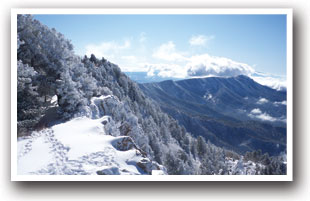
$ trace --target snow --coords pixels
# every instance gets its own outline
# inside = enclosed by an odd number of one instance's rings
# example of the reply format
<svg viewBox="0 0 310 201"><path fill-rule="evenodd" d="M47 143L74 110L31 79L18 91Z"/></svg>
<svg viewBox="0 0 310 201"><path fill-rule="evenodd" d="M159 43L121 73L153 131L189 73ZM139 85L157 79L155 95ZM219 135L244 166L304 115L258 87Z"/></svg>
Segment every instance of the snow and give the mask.
<svg viewBox="0 0 310 201"><path fill-rule="evenodd" d="M32 172L35 172L42 168L40 168L40 167L48 163L52 158L52 156L49 150L49 146L45 143L44 138L35 138L33 139L25 140L18 142L23 144L26 149L25 148L23 153L22 150L19 146L19 152L18 150L19 155L18 162L18 171L20 174L24 174ZM27 153L28 149L30 151Z"/></svg>
<svg viewBox="0 0 310 201"><path fill-rule="evenodd" d="M106 133L104 133L103 125L100 125L100 122L107 118L106 117L101 118L103 119L91 120L85 117L81 118L77 118L70 121L66 123L57 125L53 127L53 129L56 139L62 142L63 146L71 147L68 153L68 157L70 160L74 160L83 155L86 155L98 151L102 149L102 147L106 147L109 142L113 136L102 136ZM92 146L80 146L86 143Z"/></svg>
<svg viewBox="0 0 310 201"><path fill-rule="evenodd" d="M111 95L103 96L103 95L99 97L93 97L91 98L91 102L90 107L92 111L91 114L92 112L92 118L99 118L104 115L106 115L103 113L105 113L102 109L102 105L104 100L109 99L115 99L115 97ZM116 102L118 101L116 100L115 100Z"/></svg>
<svg viewBox="0 0 310 201"><path fill-rule="evenodd" d="M287 83L286 81L286 77L280 76L270 75L256 72L255 75L251 75L250 77L255 81L262 85L264 85L274 89L278 91L286 91L286 87Z"/></svg>
<svg viewBox="0 0 310 201"><path fill-rule="evenodd" d="M58 98L57 95L54 95L51 99L50 103L54 105L57 105Z"/></svg>
<svg viewBox="0 0 310 201"><path fill-rule="evenodd" d="M216 102L215 101L215 99L214 99L212 94L207 92L206 92L204 96L202 97L208 101Z"/></svg>
<svg viewBox="0 0 310 201"><path fill-rule="evenodd" d="M165 172L162 170L152 170L152 175L165 175Z"/></svg>
<svg viewBox="0 0 310 201"><path fill-rule="evenodd" d="M39 132L33 132L31 136L27 138L22 138L18 139L18 174L22 175L35 174L56 174L60 175L67 174L127 174L133 175L144 174L150 174L137 165L142 161L150 160L146 158L137 149L133 148L127 150L121 151L114 146L115 143L129 137L125 136L114 137L105 134L103 122L108 120L109 116L103 116L102 118L96 119L92 119L85 117L79 117L43 130ZM165 170L161 170L164 175Z"/></svg>

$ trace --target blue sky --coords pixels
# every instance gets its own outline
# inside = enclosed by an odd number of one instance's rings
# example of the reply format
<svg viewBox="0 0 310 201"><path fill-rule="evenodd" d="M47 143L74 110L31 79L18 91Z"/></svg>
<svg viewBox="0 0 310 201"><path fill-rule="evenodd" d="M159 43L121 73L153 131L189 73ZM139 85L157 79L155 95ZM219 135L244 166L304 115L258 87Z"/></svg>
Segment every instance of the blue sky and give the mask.
<svg viewBox="0 0 310 201"><path fill-rule="evenodd" d="M249 75L258 72L282 76L286 76L286 15L280 15L35 15L35 19L50 27L62 33L72 41L76 54L83 55L93 53L98 57L104 57L120 66L123 71L146 71L149 76L156 75L164 77L174 76L180 78L191 76L200 76L213 75L224 76L240 74L245 74Z"/></svg>

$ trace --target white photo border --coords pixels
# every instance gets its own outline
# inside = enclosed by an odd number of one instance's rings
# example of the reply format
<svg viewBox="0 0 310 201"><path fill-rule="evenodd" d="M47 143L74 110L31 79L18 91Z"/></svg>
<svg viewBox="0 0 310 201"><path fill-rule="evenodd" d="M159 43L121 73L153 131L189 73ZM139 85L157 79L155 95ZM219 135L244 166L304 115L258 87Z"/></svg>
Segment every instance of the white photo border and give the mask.
<svg viewBox="0 0 310 201"><path fill-rule="evenodd" d="M34 9L23 9L13 8L11 11L11 181L293 181L293 10L290 8L280 8L274 9L264 8L254 9L250 8L234 9L174 9L131 9L127 8L119 9L45 9L38 8ZM139 14L143 15L156 14L175 14L190 15L213 14L257 15L274 14L276 15L281 14L286 15L286 32L287 42L286 46L287 50L286 54L287 64L287 124L287 175L107 175L103 176L97 175L18 175L17 172L17 68L17 14L115 14L119 15L124 14Z"/></svg>

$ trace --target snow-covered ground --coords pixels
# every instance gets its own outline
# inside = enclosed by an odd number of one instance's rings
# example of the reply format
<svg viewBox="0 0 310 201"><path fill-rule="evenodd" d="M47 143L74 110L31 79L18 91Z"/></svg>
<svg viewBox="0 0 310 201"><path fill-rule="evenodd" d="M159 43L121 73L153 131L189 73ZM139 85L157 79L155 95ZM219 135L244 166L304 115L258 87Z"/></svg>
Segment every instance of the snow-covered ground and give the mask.
<svg viewBox="0 0 310 201"><path fill-rule="evenodd" d="M70 175L82 175L97 174L101 175L108 174L134 175L145 174L166 174L165 168L152 161L142 154L131 138L126 136L121 136L117 137L106 135L103 125L110 121L108 116L103 116L102 118L92 119L85 117L81 117L75 118L67 122L37 132L33 132L31 136L26 138L19 138L17 143L18 151L18 174L23 175L35 174Z"/></svg>

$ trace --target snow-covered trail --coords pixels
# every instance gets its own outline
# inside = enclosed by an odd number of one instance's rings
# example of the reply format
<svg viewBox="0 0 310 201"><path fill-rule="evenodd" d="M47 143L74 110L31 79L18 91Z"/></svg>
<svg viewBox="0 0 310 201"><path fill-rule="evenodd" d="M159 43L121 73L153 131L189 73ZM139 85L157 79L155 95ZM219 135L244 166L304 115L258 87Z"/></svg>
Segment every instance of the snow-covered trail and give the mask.
<svg viewBox="0 0 310 201"><path fill-rule="evenodd" d="M109 122L109 117L105 116L99 119L92 119L85 117L76 118L62 124L56 125L50 128L45 129L39 132L34 132L29 138L22 138L18 140L18 174L24 175L29 174L68 175L112 174L128 174L132 175L143 174L151 174L153 169L157 175L160 170L164 175L165 171L164 168L156 163L151 161L141 154L130 137L124 136L115 137L105 134L103 122Z"/></svg>

